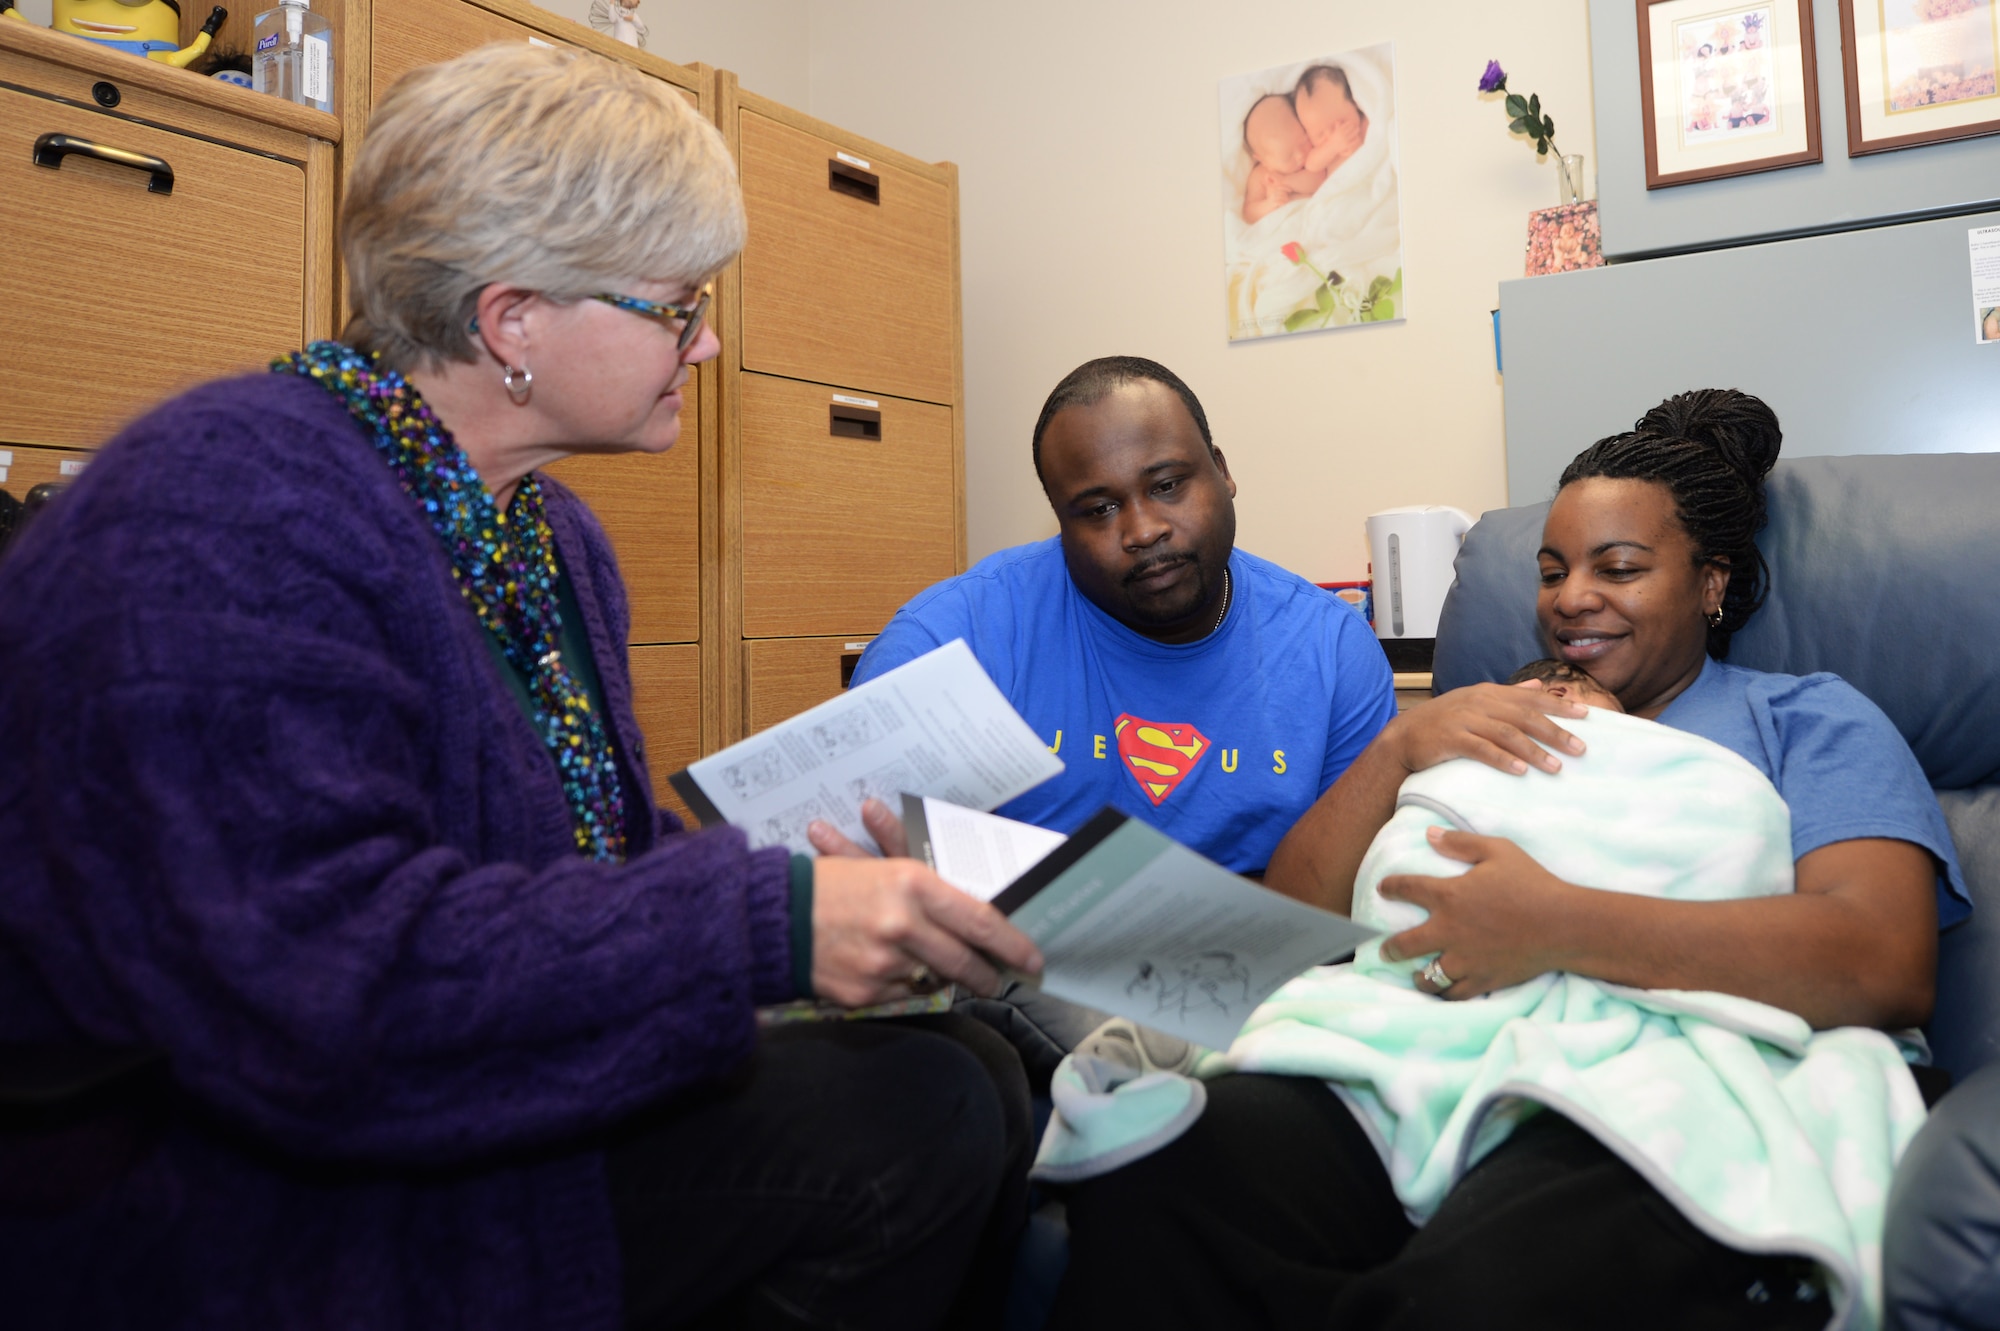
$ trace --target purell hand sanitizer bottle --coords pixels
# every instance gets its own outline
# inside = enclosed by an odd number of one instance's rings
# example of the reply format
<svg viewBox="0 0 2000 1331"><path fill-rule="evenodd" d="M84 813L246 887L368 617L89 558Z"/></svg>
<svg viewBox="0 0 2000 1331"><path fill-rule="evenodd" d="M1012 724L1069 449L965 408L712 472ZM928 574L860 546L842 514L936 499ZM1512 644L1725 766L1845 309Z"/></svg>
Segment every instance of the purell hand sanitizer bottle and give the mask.
<svg viewBox="0 0 2000 1331"><path fill-rule="evenodd" d="M253 89L327 112L333 111L333 63L330 21L310 12L310 0L282 0L279 7L259 15L254 24Z"/></svg>

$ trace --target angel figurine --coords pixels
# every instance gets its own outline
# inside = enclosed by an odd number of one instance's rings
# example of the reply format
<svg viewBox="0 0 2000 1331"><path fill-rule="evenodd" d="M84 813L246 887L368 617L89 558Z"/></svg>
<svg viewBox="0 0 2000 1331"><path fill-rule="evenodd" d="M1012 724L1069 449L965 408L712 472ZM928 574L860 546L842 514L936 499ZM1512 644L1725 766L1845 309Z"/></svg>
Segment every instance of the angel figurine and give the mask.
<svg viewBox="0 0 2000 1331"><path fill-rule="evenodd" d="M592 27L621 43L641 48L645 47L648 30L646 24L638 15L640 0L591 0L589 20Z"/></svg>

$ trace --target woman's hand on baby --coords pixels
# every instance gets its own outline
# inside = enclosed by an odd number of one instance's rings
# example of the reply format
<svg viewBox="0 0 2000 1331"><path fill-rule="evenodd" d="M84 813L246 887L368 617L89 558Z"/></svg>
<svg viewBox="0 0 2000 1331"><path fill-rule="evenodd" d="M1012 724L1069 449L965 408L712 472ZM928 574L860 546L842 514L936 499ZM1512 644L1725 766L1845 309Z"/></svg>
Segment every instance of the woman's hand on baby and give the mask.
<svg viewBox="0 0 2000 1331"><path fill-rule="evenodd" d="M891 857L905 857L909 853L906 831L901 821L885 802L871 797L861 807L862 822L868 833L881 848L881 854ZM848 857L869 857L871 853L824 820L814 820L807 827L807 839L821 855Z"/></svg>
<svg viewBox="0 0 2000 1331"><path fill-rule="evenodd" d="M1025 974L1040 973L1043 959L1033 943L992 906L948 885L927 867L912 860L833 855L814 863L812 984L815 994L850 1007L893 1001L927 991L938 981L957 982L985 996L996 994L1003 983L1002 968Z"/></svg>
<svg viewBox="0 0 2000 1331"><path fill-rule="evenodd" d="M1476 684L1451 691L1394 718L1382 734L1404 769L1413 774L1454 758L1469 758L1505 772L1523 775L1531 764L1552 773L1561 769L1557 753L1582 754L1584 742L1557 724L1553 717L1582 718L1588 711L1582 704L1546 693L1538 680L1525 685Z"/></svg>
<svg viewBox="0 0 2000 1331"><path fill-rule="evenodd" d="M1458 877L1393 875L1383 879L1378 890L1385 899L1413 903L1430 912L1427 921L1384 940L1381 951L1384 958L1395 962L1432 954L1451 984L1442 990L1419 975L1418 988L1453 999L1472 998L1562 967L1554 946L1567 895L1581 890L1561 881L1510 840L1433 827L1428 832L1430 843L1442 856L1473 866Z"/></svg>

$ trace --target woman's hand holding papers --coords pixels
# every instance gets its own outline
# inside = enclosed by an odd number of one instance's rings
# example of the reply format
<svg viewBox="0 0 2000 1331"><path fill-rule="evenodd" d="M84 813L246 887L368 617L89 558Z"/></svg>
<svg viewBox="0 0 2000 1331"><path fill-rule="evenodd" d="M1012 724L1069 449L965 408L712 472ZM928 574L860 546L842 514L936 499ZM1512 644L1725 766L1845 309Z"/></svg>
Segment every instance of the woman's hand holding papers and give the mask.
<svg viewBox="0 0 2000 1331"><path fill-rule="evenodd" d="M931 979L959 983L985 996L996 994L1002 983L999 966L1027 974L1039 973L1043 960L1032 942L991 906L943 882L927 867L909 859L878 859L861 855L826 854L815 862L813 913L813 988L818 995L851 1008L892 1001L931 987Z"/></svg>

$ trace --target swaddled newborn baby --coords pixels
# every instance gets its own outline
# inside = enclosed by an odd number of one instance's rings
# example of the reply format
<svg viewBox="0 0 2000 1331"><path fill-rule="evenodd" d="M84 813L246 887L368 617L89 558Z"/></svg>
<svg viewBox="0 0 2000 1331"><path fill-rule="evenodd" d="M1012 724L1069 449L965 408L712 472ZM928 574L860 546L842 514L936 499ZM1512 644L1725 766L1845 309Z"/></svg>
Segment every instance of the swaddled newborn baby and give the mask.
<svg viewBox="0 0 2000 1331"><path fill-rule="evenodd" d="M1723 900L1790 893L1794 886L1789 810L1769 780L1744 758L1705 738L1623 713L1618 701L1579 669L1549 659L1528 664L1507 682L1542 681L1545 690L1588 706L1585 718L1564 721L1587 743L1585 755L1564 758L1561 772L1510 775L1469 759L1453 760L1410 776L1399 790L1397 811L1373 840L1357 876L1351 916L1357 921L1394 935L1428 918L1422 907L1381 897L1381 880L1397 873L1456 877L1470 866L1441 856L1428 842L1426 830L1435 825L1510 839L1560 879L1583 886L1681 900ZM1356 968L1381 976L1415 974L1429 958L1384 962L1376 939L1357 952Z"/></svg>

